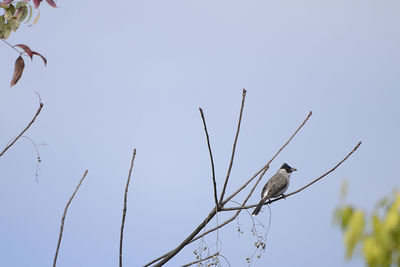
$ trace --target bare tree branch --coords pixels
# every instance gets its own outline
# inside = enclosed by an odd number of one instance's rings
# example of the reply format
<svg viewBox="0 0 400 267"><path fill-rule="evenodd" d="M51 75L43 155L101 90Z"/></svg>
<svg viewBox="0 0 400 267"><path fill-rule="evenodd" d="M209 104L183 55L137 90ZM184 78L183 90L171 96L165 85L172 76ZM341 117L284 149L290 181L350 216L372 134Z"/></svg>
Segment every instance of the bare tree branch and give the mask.
<svg viewBox="0 0 400 267"><path fill-rule="evenodd" d="M246 182L244 186L242 186L243 188L233 194L224 201L221 208L222 209L224 210L223 206L232 198L233 198L233 195L238 193L242 190L256 177L261 173L260 177L257 180L256 184L254 185L245 199L242 204L242 206L244 206L253 193L256 187L261 180L264 175L269 168L269 164L274 160L281 151L285 148L298 132L305 124L312 114L311 110L306 118L292 135L285 143L275 154L262 169L261 169L251 178ZM218 229L233 221L240 213L240 208L233 216L225 221L221 224L201 234L192 240L192 242Z"/></svg>
<svg viewBox="0 0 400 267"><path fill-rule="evenodd" d="M61 222L59 237L56 250L54 259L53 263L53 267L57 266L56 265L58 254L62 238L63 233L64 223L66 215L68 208L74 197L76 193L86 176L88 172L88 170L86 170L83 175L81 179L75 189L72 195L68 201L65 207Z"/></svg>
<svg viewBox="0 0 400 267"><path fill-rule="evenodd" d="M43 103L40 101L39 107L36 113L31 121L19 135L15 138L6 146L2 152L0 152L0 157L3 156L3 155L10 147L14 145L17 140L27 131L34 122L38 116L41 111L43 107Z"/></svg>
<svg viewBox="0 0 400 267"><path fill-rule="evenodd" d="M190 241L190 243L194 242L199 239L209 234L210 233L215 231L221 228L234 220L240 213L240 211L237 211L233 216L226 220L222 223L217 226L214 227L208 230L197 236Z"/></svg>
<svg viewBox="0 0 400 267"><path fill-rule="evenodd" d="M269 168L269 165L279 154L289 143L296 135L305 124L311 116L312 115L312 111L311 110L305 119L300 125L297 129L292 135L286 142L265 165L257 172L245 183L236 191L232 194L226 199L223 202L222 206L223 206L240 192L262 172L264 172L263 173L256 183L251 192L250 196L261 179L262 177Z"/></svg>
<svg viewBox="0 0 400 267"><path fill-rule="evenodd" d="M233 146L232 151L231 157L227 173L224 184L223 189L219 200L220 206L222 203L223 199L228 182L233 164L235 152L236 150L236 146L239 134L241 123L243 111L245 100L246 94L247 92L244 88L242 94L242 99L239 117L236 133Z"/></svg>
<svg viewBox="0 0 400 267"><path fill-rule="evenodd" d="M170 253L173 251L170 251L168 252L163 255L159 257L144 265L143 267L147 267L160 260L165 257Z"/></svg>
<svg viewBox="0 0 400 267"><path fill-rule="evenodd" d="M218 252L214 254L207 257L206 258L191 262L181 266L182 267L186 267L199 263L203 261L205 261L218 256L219 254Z"/></svg>
<svg viewBox="0 0 400 267"><path fill-rule="evenodd" d="M213 208L209 214L193 232L174 249L167 253L165 257L163 257L159 260L162 260L153 266L161 266L171 259L173 257L184 247L191 242L191 241L207 224L216 214L217 212L215 208ZM144 266L148 266L151 264L147 264Z"/></svg>
<svg viewBox="0 0 400 267"><path fill-rule="evenodd" d="M218 229L233 220L239 215L240 211L239 211L230 219L229 219L220 225L196 237L196 236L207 224L216 214L217 212L214 207L210 212L206 219L204 219L196 229L183 241L176 248L145 265L145 266L149 266L155 262L160 261L153 266L161 266L171 259L173 257L184 247L188 244L209 233ZM242 205L244 206L254 191L257 185L269 167L269 165L277 156L289 143L299 131L305 124L308 120L312 114L311 110L306 118L292 135L267 163L240 188L226 199L223 202L221 208L231 199L235 196L242 190L261 173L259 178L249 194L245 200Z"/></svg>
<svg viewBox="0 0 400 267"><path fill-rule="evenodd" d="M213 159L211 147L209 139L209 135L207 129L206 123L204 115L202 108L199 108L204 127L204 129L206 136L209 153L211 164L212 172L212 176L214 192L214 196L216 208L218 211L219 207L217 193L216 183L215 176L214 162Z"/></svg>
<svg viewBox="0 0 400 267"><path fill-rule="evenodd" d="M132 171L135 157L136 155L136 149L134 149L130 166L129 172L125 189L124 198L124 204L122 218L121 227L120 238L119 257L119 267L122 267L122 256L123 238L123 234L125 221L127 209L127 205L128 189L130 181Z"/></svg>
<svg viewBox="0 0 400 267"><path fill-rule="evenodd" d="M246 198L241 207L235 207L221 208L221 211L237 211L234 215L216 227L210 229L203 233L198 236L197 236L190 242L193 242L214 231L224 226L234 220L239 215L241 210L253 208L257 206L257 204L249 205L245 206L246 201L247 203L248 198ZM308 184L297 190L282 197L267 201L264 205L272 203L295 194L303 190L319 180L323 178L332 172L346 160L352 154L356 151L361 144L361 142L359 142L347 156L331 169L325 173Z"/></svg>
<svg viewBox="0 0 400 267"><path fill-rule="evenodd" d="M222 204L221 209L224 210L223 206L242 190L256 177L261 173L260 177L257 180L256 184L253 186L248 195L245 199L242 204L242 206L244 206L253 193L256 187L261 180L264 175L269 168L269 165L277 156L289 143L299 131L305 124L311 116L312 112L310 111L305 120L301 123L297 129L292 135L285 143L263 167L255 174L238 190L225 200ZM240 213L240 209L237 210L239 211L235 213L232 217L228 219L218 226L215 227L201 234L195 238L190 242L192 242L218 229L224 226L234 220Z"/></svg>
<svg viewBox="0 0 400 267"><path fill-rule="evenodd" d="M345 158L344 158L331 169L319 177L315 179L306 185L297 190L290 193L284 196L279 197L271 200L266 201L264 205L269 204L274 202L288 197L298 193L303 190L312 185L313 184L326 176L331 173L338 167L354 153L359 147L362 143L361 140L353 149L352 151L347 154ZM230 207L221 209L221 211L230 211L247 209L256 207L258 205L256 204L252 204L254 205L250 205L238 207Z"/></svg>
<svg viewBox="0 0 400 267"><path fill-rule="evenodd" d="M226 220L221 224L204 232L198 236L194 237L191 242L193 242L214 231L226 225L236 219L239 214L240 214L241 210L239 209L232 217ZM268 167L262 171L262 172L256 183L253 187L248 195L245 199L242 204L242 206L244 206L253 193L257 185L267 171ZM223 206L221 207L222 211L224 209ZM227 203L223 203L224 206Z"/></svg>

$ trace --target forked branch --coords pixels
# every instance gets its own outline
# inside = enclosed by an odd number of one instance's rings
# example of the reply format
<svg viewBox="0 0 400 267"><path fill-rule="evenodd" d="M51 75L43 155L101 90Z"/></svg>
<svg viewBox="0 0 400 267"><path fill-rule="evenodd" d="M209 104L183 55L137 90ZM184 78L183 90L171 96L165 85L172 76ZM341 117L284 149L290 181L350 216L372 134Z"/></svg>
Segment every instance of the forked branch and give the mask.
<svg viewBox="0 0 400 267"><path fill-rule="evenodd" d="M244 209L255 207L256 205L245 205L250 198L272 162L297 134L311 117L312 113L311 110L303 121L294 132L265 165L260 169L240 187L225 199L224 196L233 163L237 139L239 132L246 91L244 89L243 94L242 103L238 125L229 166L223 189L218 203L216 204L219 209L212 208L209 214L190 235L185 238L176 248L146 264L145 266L149 266L155 264L154 266L161 266L167 262L178 253L182 249L189 244L222 227L233 221L240 213ZM219 211L231 211L232 210L236 211L234 215L217 226L201 233L200 232L214 217ZM257 178L256 182L251 188L239 207L224 208L225 205L246 188L247 188L250 183L256 179ZM334 167L322 175L305 186L285 196L286 198L303 190L332 172L346 160L350 155L356 151L361 144L360 141L347 156ZM209 144L208 135L202 110L200 109L202 115L204 126L206 133L212 166L214 189L214 199L217 195L214 170L214 166L212 158L211 149ZM283 198L278 198L265 203L268 204L279 200Z"/></svg>
<svg viewBox="0 0 400 267"><path fill-rule="evenodd" d="M179 252L183 248L190 243L207 234L211 232L220 228L221 226L213 228L211 231L207 231L201 235L197 236L202 229L213 219L217 212L215 208L213 208L208 215L189 236L184 239L176 248L144 265L145 266L149 266L157 262L159 262L153 266L161 266L167 262ZM241 187L222 202L221 208L231 199L244 189L248 184L252 181L261 173L262 173L246 199L243 203L244 206L250 197L258 183L269 167L269 165L277 156L289 143L305 124L313 113L310 112L305 119L296 130L292 135L267 163ZM222 226L225 225L235 218L240 212L239 210L236 216L221 224ZM216 196L216 194L213 195Z"/></svg>

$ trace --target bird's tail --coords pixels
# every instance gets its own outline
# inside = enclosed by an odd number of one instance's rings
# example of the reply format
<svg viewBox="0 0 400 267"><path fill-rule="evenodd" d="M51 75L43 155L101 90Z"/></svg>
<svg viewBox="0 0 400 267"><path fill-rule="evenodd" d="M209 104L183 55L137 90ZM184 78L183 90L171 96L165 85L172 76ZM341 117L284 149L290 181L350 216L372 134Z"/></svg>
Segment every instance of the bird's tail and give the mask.
<svg viewBox="0 0 400 267"><path fill-rule="evenodd" d="M262 207L263 206L266 199L262 198L264 199L261 199L261 200L253 212L252 215L257 216L260 211Z"/></svg>

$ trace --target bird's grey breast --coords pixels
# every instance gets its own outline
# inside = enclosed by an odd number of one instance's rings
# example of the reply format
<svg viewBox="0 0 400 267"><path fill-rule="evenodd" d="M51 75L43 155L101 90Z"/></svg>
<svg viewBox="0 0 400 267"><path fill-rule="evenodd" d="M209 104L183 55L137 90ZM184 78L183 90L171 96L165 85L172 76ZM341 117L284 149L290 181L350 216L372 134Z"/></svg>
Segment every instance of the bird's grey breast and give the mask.
<svg viewBox="0 0 400 267"><path fill-rule="evenodd" d="M289 183L290 174L279 172L272 176L264 187L262 191L262 198L265 197L265 193L267 193L267 198L274 198L279 196L285 192L287 190Z"/></svg>

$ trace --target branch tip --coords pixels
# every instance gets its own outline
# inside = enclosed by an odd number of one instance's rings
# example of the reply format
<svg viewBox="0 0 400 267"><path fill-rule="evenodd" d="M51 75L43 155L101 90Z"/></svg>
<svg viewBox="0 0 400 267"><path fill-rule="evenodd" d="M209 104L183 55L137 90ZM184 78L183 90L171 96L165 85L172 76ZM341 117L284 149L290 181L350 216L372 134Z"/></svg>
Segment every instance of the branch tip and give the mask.
<svg viewBox="0 0 400 267"><path fill-rule="evenodd" d="M242 98L237 127L234 141L231 156L227 173L223 187L221 195L220 194L219 204L222 208L223 204L223 201L228 182L232 168L234 160L239 133L242 119L243 112L246 96L247 91L243 88Z"/></svg>
<svg viewBox="0 0 400 267"><path fill-rule="evenodd" d="M73 193L69 199L64 209L63 215L61 220L60 231L58 240L55 254L53 262L53 267L56 267L57 259L59 251L62 238L65 219L69 205L70 205L78 190L86 176L88 172L86 169L83 175L75 189Z"/></svg>
<svg viewBox="0 0 400 267"><path fill-rule="evenodd" d="M136 148L134 148L129 170L125 189L124 194L124 199L123 208L121 225L120 238L119 257L119 267L122 267L122 259L123 241L123 237L125 221L127 209L127 205L128 189L131 177L133 167L136 154Z"/></svg>
<svg viewBox="0 0 400 267"><path fill-rule="evenodd" d="M38 116L40 113L43 107L43 103L40 101L40 102L39 107L30 123L29 123L21 133L10 142L10 144L5 147L3 151L0 152L0 157L12 146L13 146L18 139L26 132L35 121ZM40 100L40 96L39 95L39 100Z"/></svg>

